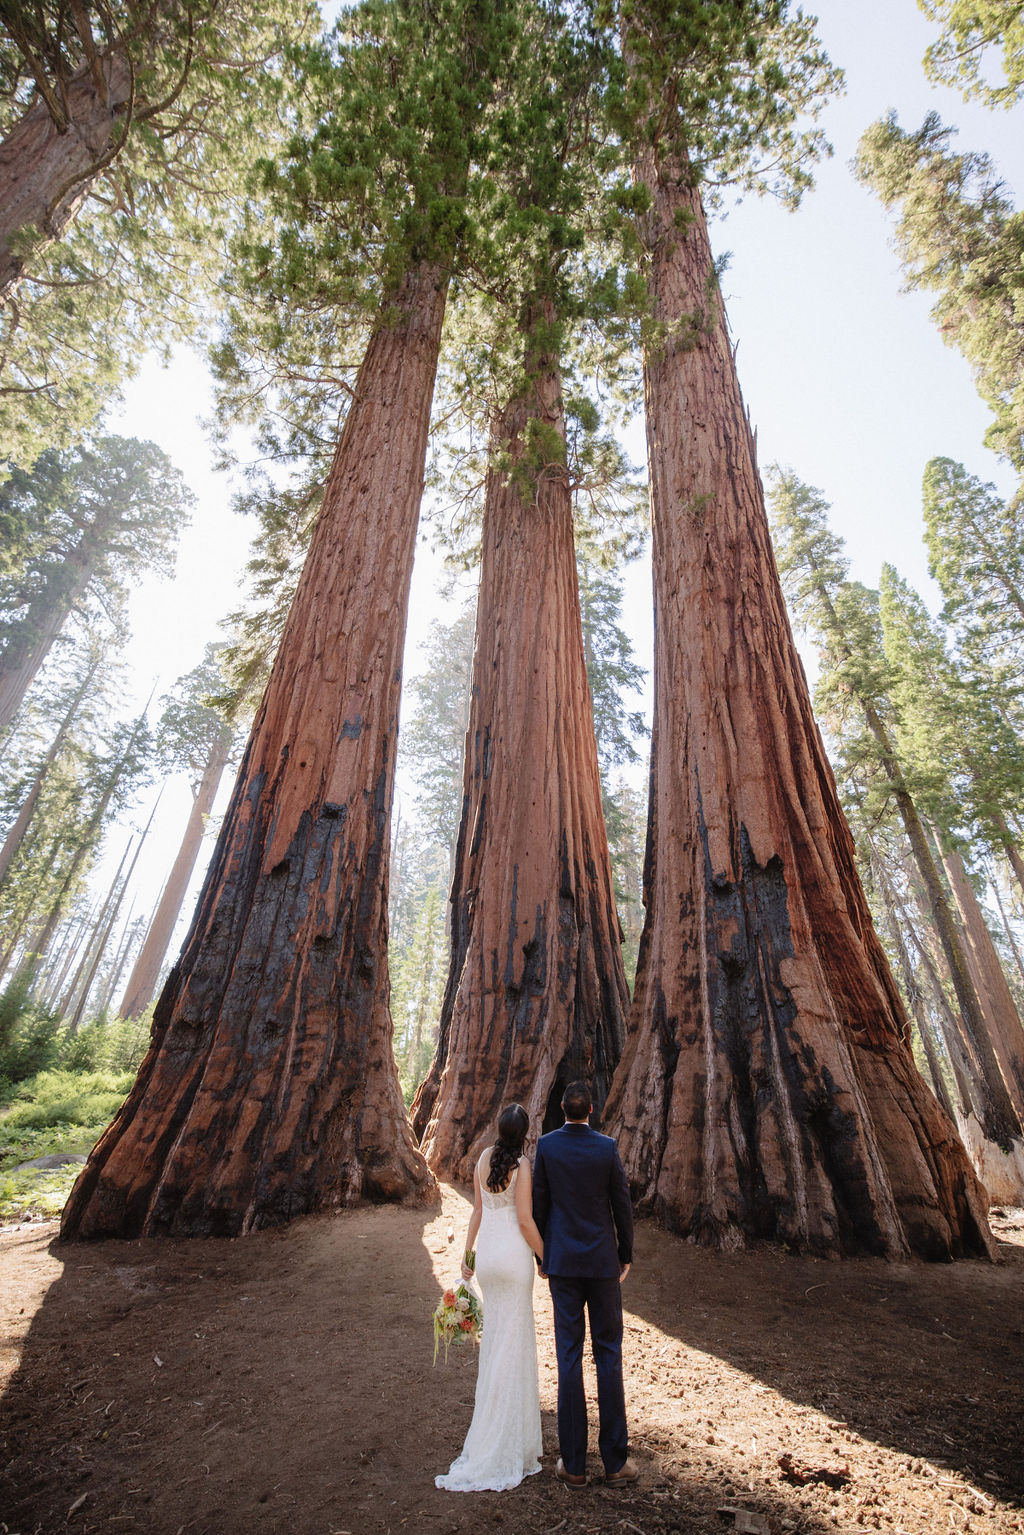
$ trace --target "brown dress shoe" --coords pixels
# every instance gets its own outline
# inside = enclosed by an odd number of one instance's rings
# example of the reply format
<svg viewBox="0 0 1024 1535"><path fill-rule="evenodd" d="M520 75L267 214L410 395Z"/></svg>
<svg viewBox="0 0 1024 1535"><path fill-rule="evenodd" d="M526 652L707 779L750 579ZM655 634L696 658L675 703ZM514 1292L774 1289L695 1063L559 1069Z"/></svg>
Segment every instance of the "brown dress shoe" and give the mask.
<svg viewBox="0 0 1024 1535"><path fill-rule="evenodd" d="M587 1475L575 1475L568 1472L565 1467L562 1458L559 1457L556 1464L555 1471L556 1478L571 1488L581 1488L587 1485Z"/></svg>
<svg viewBox="0 0 1024 1535"><path fill-rule="evenodd" d="M627 1457L622 1467L614 1473L605 1473L605 1485L612 1488L623 1487L637 1482L639 1478L639 1471L633 1460Z"/></svg>

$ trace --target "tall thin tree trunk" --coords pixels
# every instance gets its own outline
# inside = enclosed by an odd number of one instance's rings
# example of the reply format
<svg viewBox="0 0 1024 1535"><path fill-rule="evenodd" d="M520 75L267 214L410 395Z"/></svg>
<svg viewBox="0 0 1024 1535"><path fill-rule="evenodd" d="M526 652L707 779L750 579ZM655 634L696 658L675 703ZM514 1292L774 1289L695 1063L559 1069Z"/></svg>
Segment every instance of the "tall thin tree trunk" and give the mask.
<svg viewBox="0 0 1024 1535"><path fill-rule="evenodd" d="M489 470L486 485L471 708L464 771L464 797L451 898L452 951L435 1058L413 1104L413 1122L432 1168L466 1181L504 1103L519 1100L537 1125L562 1122L556 1107L569 1080L586 1078L599 1111L622 1047L628 995L624 977L579 611L570 490L564 460L528 469L529 422L540 422L554 440L565 440L558 358L538 356L527 339L527 373L533 389L509 403L495 427L493 446L510 454L512 471Z"/></svg>
<svg viewBox="0 0 1024 1535"><path fill-rule="evenodd" d="M230 750L230 734L224 730L212 742L182 840L152 922L127 984L120 1008L120 1017L138 1018L151 1003L203 840L207 819L213 806Z"/></svg>
<svg viewBox="0 0 1024 1535"><path fill-rule="evenodd" d="M913 1065L904 1009L873 927L786 613L771 546L752 433L744 411L699 195L685 166L675 175L649 152L636 171L654 197L649 229L649 276L656 318L669 326L664 346L644 361L652 503L655 634L651 801L645 874L646 915L629 1036L606 1110L639 1203L688 1236L727 1247L766 1237L813 1252L940 1256L993 1252L982 1193L955 1130Z"/></svg>
<svg viewBox="0 0 1024 1535"><path fill-rule="evenodd" d="M98 669L99 661L98 656L90 665L63 718L53 741L41 765L0 851L0 884L2 884L12 860L18 850L31 822L38 798L49 771L60 752L72 723Z"/></svg>
<svg viewBox="0 0 1024 1535"><path fill-rule="evenodd" d="M389 830L406 614L447 281L435 267L421 264L406 275L371 336L327 485L321 515L185 946L156 1006L150 1049L124 1107L91 1154L64 1212L64 1237L236 1234L368 1198L436 1197L434 1182L412 1139L393 1060L386 945Z"/></svg>
<svg viewBox="0 0 1024 1535"><path fill-rule="evenodd" d="M890 937L895 949L898 969L903 978L904 990L913 1017L916 1022L928 1064L933 1090L952 1121L956 1122L957 1110L943 1073L931 1022L907 946L896 903L895 892L882 858L872 849L870 855L872 873L883 908Z"/></svg>
<svg viewBox="0 0 1024 1535"><path fill-rule="evenodd" d="M94 69L87 64L72 77L61 94L48 103L38 95L0 146L0 300L9 296L25 269L25 243L34 250L61 237L95 178L121 140L124 127L123 111L131 97L131 75L124 56L110 53Z"/></svg>
<svg viewBox="0 0 1024 1535"><path fill-rule="evenodd" d="M96 976L106 950L126 892L153 824L163 793L162 787L138 842L124 880L120 880L120 872L131 846L130 842L112 884L108 900L109 912L99 924L92 959L82 983L77 1005L69 1021L70 1031L76 1032L81 1023Z"/></svg>
<svg viewBox="0 0 1024 1535"><path fill-rule="evenodd" d="M920 920L920 927L916 926L900 895L895 896L904 928L917 952L928 983L935 1015L941 1028L960 1097L960 1117L972 1110L980 1121L984 1113L986 1086L970 1035L961 1014L949 1002L946 985L951 984L944 954L938 939L931 910L917 870L904 865L904 871L911 883L914 901Z"/></svg>
<svg viewBox="0 0 1024 1535"><path fill-rule="evenodd" d="M134 900L129 909L123 930L110 969L98 996L96 1006L96 1016L101 1017L108 1012L114 993L122 978L134 937L132 926L135 909Z"/></svg>
<svg viewBox="0 0 1024 1535"><path fill-rule="evenodd" d="M1024 960L1010 922L999 886L998 868L989 874L989 883L993 891L999 912L1005 938L1013 958L1014 963L1020 983L1024 986Z"/></svg>
<svg viewBox="0 0 1024 1535"><path fill-rule="evenodd" d="M980 1071L985 1082L984 1134L1006 1151L1014 1140L1021 1140L1022 1120L1010 1094L995 1052L992 1030L994 1024L973 974L962 927L951 908L923 822L904 783L898 761L884 725L873 710L867 710L867 722L881 747L884 768L893 786L893 796L907 834L964 1023Z"/></svg>
<svg viewBox="0 0 1024 1535"><path fill-rule="evenodd" d="M71 919L65 926L59 943L54 946L46 969L44 985L41 994L41 1006L48 1011L53 1008L60 993L64 978L70 969L79 945L79 940L89 927L87 919Z"/></svg>
<svg viewBox="0 0 1024 1535"><path fill-rule="evenodd" d="M1004 817L997 813L992 816L992 823L998 835L998 845L1010 864L1017 882L1021 896L1024 897L1024 861L1017 843Z"/></svg>
<svg viewBox="0 0 1024 1535"><path fill-rule="evenodd" d="M94 525L86 531L64 565L53 577L41 594L32 600L29 614L30 628L12 636L0 656L0 732L12 721L76 602L87 586L94 572L98 538L106 518L101 510Z"/></svg>
<svg viewBox="0 0 1024 1535"><path fill-rule="evenodd" d="M88 946L82 961L76 972L62 1011L71 1015L67 1020L69 1033L76 1034L83 1016L87 999L116 915L125 886L122 880L122 873L135 839L130 837L111 881L102 905Z"/></svg>
<svg viewBox="0 0 1024 1535"><path fill-rule="evenodd" d="M1020 1123L1024 1127L1024 1029L990 932L959 853L942 851L942 861L966 940L965 949L976 991L983 1004L987 1030L999 1068Z"/></svg>

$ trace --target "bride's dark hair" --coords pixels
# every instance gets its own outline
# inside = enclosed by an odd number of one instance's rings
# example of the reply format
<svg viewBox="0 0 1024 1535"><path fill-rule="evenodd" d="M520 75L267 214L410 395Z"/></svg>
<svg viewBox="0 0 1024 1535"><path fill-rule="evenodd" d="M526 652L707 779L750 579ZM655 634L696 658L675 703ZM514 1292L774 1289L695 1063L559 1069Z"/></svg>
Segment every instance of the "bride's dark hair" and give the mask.
<svg viewBox="0 0 1024 1535"><path fill-rule="evenodd" d="M512 1171L518 1163L529 1127L529 1117L520 1104L511 1104L504 1109L499 1117L497 1140L492 1150L487 1178L487 1188L493 1192L501 1192L508 1184Z"/></svg>

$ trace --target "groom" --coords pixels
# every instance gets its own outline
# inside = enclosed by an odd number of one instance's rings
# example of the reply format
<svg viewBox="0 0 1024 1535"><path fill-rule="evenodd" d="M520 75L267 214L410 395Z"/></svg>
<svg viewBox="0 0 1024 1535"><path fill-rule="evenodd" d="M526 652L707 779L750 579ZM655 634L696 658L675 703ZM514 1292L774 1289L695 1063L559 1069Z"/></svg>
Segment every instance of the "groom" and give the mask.
<svg viewBox="0 0 1024 1535"><path fill-rule="evenodd" d="M548 1277L553 1306L558 1375L558 1428L560 1452L555 1475L571 1488L586 1486L587 1412L583 1380L584 1310L588 1313L598 1386L599 1444L607 1487L621 1487L637 1481L639 1473L628 1452L621 1351L623 1329L621 1288L632 1261L633 1219L629 1188L614 1140L593 1130L587 1122L592 1109L590 1089L579 1080L566 1087L562 1100L565 1126L539 1138L534 1171L533 1216L545 1243L542 1273Z"/></svg>

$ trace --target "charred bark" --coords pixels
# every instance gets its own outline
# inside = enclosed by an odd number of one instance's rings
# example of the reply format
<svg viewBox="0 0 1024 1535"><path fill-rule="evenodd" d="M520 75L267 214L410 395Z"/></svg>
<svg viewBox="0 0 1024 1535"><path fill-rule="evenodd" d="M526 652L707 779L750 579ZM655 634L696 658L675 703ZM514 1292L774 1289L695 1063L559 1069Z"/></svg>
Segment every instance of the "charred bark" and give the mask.
<svg viewBox="0 0 1024 1535"><path fill-rule="evenodd" d="M495 447L505 450L513 468L507 474L492 466L487 479L471 705L464 774L464 796L451 898L452 953L434 1061L413 1105L413 1122L432 1168L466 1181L504 1103L519 1100L539 1127L562 1122L557 1107L566 1084L576 1077L590 1081L599 1112L621 1050L628 1002L601 799L597 754L581 627L569 487L563 452L538 454L538 444L565 444L558 359L528 357L533 390L509 403L494 431Z"/></svg>
<svg viewBox="0 0 1024 1535"><path fill-rule="evenodd" d="M388 299L360 370L309 553L188 937L155 1010L151 1046L126 1105L96 1147L65 1208L61 1235L81 1238L147 1234L234 1235L364 1199L436 1198L434 1180L414 1145L392 1055L386 944L389 833L404 634L431 400L445 301L445 281L435 267L419 266Z"/></svg>
<svg viewBox="0 0 1024 1535"><path fill-rule="evenodd" d="M230 751L230 733L226 728L213 740L189 816L182 842L173 864L152 921L126 987L119 1014L123 1018L139 1018L152 1000L202 843L207 818L211 812Z"/></svg>
<svg viewBox="0 0 1024 1535"><path fill-rule="evenodd" d="M9 295L24 272L26 248L46 245L61 237L95 178L115 154L125 134L125 115L132 97L132 74L125 57L111 53L78 71L49 103L39 95L0 146L0 301Z"/></svg>
<svg viewBox="0 0 1024 1535"><path fill-rule="evenodd" d="M645 359L645 384L652 497L655 628L652 790L645 875L646 918L627 1044L606 1108L639 1204L693 1239L728 1247L765 1237L808 1252L940 1256L993 1252L982 1193L954 1129L912 1063L906 1016L871 920L786 613L771 546L752 436L742 402L700 200L686 167L676 176L649 155L637 168L654 197L649 230L649 278L656 318L666 326L664 344Z"/></svg>

